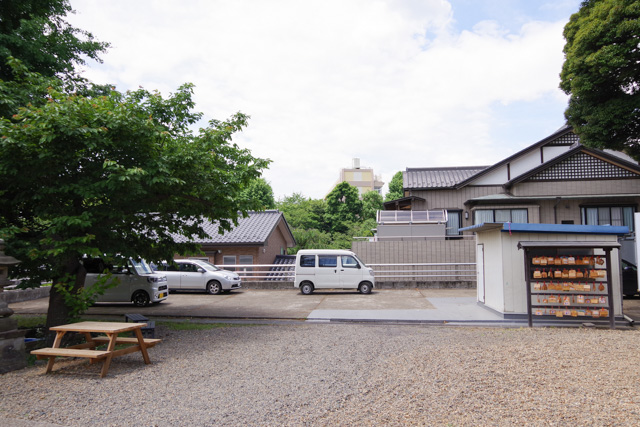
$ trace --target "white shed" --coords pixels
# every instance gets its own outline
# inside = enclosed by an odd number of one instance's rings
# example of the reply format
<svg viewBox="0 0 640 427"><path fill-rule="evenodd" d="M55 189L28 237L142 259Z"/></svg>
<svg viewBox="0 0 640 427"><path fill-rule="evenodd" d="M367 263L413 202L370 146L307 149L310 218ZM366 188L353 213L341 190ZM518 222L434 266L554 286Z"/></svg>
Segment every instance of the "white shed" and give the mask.
<svg viewBox="0 0 640 427"><path fill-rule="evenodd" d="M540 321L566 317L581 321L610 320L612 327L614 317L622 318L621 272L618 237L628 233L628 227L551 224L505 223L484 223L462 229L476 232L477 292L478 302L506 318L533 318Z"/></svg>

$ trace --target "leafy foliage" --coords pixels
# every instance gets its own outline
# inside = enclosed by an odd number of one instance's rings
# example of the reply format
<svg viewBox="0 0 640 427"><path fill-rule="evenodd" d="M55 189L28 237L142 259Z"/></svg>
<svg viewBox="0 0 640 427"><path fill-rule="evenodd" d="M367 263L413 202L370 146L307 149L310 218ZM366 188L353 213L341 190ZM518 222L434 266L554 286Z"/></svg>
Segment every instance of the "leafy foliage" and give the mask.
<svg viewBox="0 0 640 427"><path fill-rule="evenodd" d="M85 312L98 298L99 295L103 295L107 288L118 286L121 280L109 273L99 277L93 285L87 287L75 288L75 277L67 275L59 280L54 286L56 292L62 295L66 305L69 309L69 321L73 322L79 320L81 314Z"/></svg>
<svg viewBox="0 0 640 427"><path fill-rule="evenodd" d="M389 191L385 197L385 201L395 200L404 197L403 178L402 170L394 175L389 183Z"/></svg>
<svg viewBox="0 0 640 427"><path fill-rule="evenodd" d="M295 193L278 202L276 207L284 214L298 245L289 252L294 254L300 249L351 249L353 237L364 237L373 235L371 230L376 227L375 213L373 209L382 203L381 196L375 192L365 193L364 202L357 199L357 189L351 186L339 185L332 192L333 196L327 196L327 201L306 198L299 193ZM341 200L353 201L352 196L356 197L356 206L360 206L358 213L353 215L347 211L347 214L341 217L339 213L344 212L336 208L337 214L328 214L329 197L339 198L342 193L348 193ZM370 218L365 218L363 212L369 209ZM367 206L366 210L363 206Z"/></svg>
<svg viewBox="0 0 640 427"><path fill-rule="evenodd" d="M324 216L326 205L324 201L315 199L305 198L301 193L296 193L286 197L277 203L276 207L285 215L288 223L292 229L303 229L305 230L316 229L320 231L329 231L324 221Z"/></svg>
<svg viewBox="0 0 640 427"><path fill-rule="evenodd" d="M368 191L363 195L362 200L363 205L362 208L362 216L361 214L363 220L371 219L376 220L377 211L383 209L383 200L381 195L376 191Z"/></svg>
<svg viewBox="0 0 640 427"><path fill-rule="evenodd" d="M640 27L640 3L636 0L590 0L583 2L580 10L571 17L564 30L566 42L564 49L565 59L561 75L561 88L571 96L565 116L585 145L602 149L606 148L625 152L640 161L640 141L638 137L640 130Z"/></svg>
<svg viewBox="0 0 640 427"><path fill-rule="evenodd" d="M109 45L95 40L91 33L73 27L63 18L73 11L68 0L20 0L18 1L0 1L0 79L6 81L13 79L11 67L6 64L9 57L17 58L33 72L50 77L56 75L67 78L73 77L75 66L86 64L86 58L99 61L99 54L105 52Z"/></svg>
<svg viewBox="0 0 640 427"><path fill-rule="evenodd" d="M357 222L361 219L363 202L359 199L359 194L357 188L344 181L336 186L329 194L326 199L325 221L332 232L344 233L348 228L346 223L353 222Z"/></svg>
<svg viewBox="0 0 640 427"><path fill-rule="evenodd" d="M66 92L58 81L52 79L43 103L26 105L10 118L0 119L0 231L7 244L7 253L23 260L16 273L36 281L51 280L55 283L70 283L67 277L76 277L69 293L76 293L85 280L80 261L83 255L93 256L118 254L123 257L142 257L150 260L171 259L175 253L193 253L199 250L195 244L175 242L174 234L205 237L202 227L204 218L218 222L221 230L229 230L252 206L237 196L269 165L269 160L256 158L232 142L232 135L246 126L248 117L240 113L225 121L213 120L196 134L190 129L202 115L193 111L192 85L186 84L168 98L144 90L122 93L112 90L98 97L104 88L95 89L89 85L74 93ZM0 82L0 104L7 105L12 101L9 82ZM61 317L69 318L69 306L50 303L50 314L56 310ZM42 85L42 81L25 75L25 87ZM52 292L52 302L56 296L63 300L58 292Z"/></svg>
<svg viewBox="0 0 640 427"><path fill-rule="evenodd" d="M242 199L254 210L275 209L275 201L272 188L268 182L263 178L257 178L249 183L249 185L241 192L240 197Z"/></svg>

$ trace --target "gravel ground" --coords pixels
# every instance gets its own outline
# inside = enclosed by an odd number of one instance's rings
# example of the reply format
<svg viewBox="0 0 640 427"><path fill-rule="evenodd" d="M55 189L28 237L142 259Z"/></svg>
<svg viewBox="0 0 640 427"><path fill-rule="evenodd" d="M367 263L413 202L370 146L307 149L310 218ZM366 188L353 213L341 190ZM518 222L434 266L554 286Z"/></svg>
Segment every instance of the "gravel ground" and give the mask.
<svg viewBox="0 0 640 427"><path fill-rule="evenodd" d="M201 331L173 331L158 326L156 335L165 340L149 351L153 364L145 366L139 353L113 359L107 378L99 379L100 364L90 365L84 360L57 362L53 374L45 375L41 361L37 366L0 376L0 425L10 425L13 418L71 426L119 426L300 425L516 425L638 425L640 421L640 332L582 329L525 328L521 329L349 324L292 324L280 325L226 327Z"/></svg>

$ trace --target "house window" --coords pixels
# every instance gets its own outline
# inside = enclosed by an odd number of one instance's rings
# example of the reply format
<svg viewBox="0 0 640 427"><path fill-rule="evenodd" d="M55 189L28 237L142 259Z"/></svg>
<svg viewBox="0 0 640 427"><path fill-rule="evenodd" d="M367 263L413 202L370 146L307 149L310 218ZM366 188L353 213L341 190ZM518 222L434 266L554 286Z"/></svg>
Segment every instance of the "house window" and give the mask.
<svg viewBox="0 0 640 427"><path fill-rule="evenodd" d="M458 210L448 210L447 212L448 220L446 226L446 236L456 236L462 234L459 230L461 226L462 211Z"/></svg>
<svg viewBox="0 0 640 427"><path fill-rule="evenodd" d="M226 265L235 265L236 263L236 256L226 255L224 256L223 257L223 264ZM234 267L230 267L228 268L224 268L230 271L235 271L235 269Z"/></svg>
<svg viewBox="0 0 640 427"><path fill-rule="evenodd" d="M630 232L634 232L634 223L633 219L635 208L630 206L625 206L611 207L602 206L598 207L581 207L582 223L586 225L602 225L625 226L629 227Z"/></svg>
<svg viewBox="0 0 640 427"><path fill-rule="evenodd" d="M474 224L489 223L502 223L506 222L521 223L528 223L528 209L479 209L474 211Z"/></svg>
<svg viewBox="0 0 640 427"><path fill-rule="evenodd" d="M253 263L253 256L251 255L240 255L239 257L239 261L238 263L242 265L252 265ZM254 269L250 268L244 267L243 266L242 271L251 271Z"/></svg>

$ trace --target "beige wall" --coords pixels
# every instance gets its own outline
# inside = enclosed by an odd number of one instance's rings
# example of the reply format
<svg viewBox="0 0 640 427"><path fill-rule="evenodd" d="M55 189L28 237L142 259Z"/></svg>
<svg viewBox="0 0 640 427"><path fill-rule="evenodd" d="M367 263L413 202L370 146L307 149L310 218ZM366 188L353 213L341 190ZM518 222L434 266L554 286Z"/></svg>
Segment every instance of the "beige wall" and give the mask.
<svg viewBox="0 0 640 427"><path fill-rule="evenodd" d="M475 240L471 239L463 240L412 241L352 242L352 249L366 264L395 263L475 263Z"/></svg>
<svg viewBox="0 0 640 427"><path fill-rule="evenodd" d="M620 179L616 180L600 180L549 182L527 182L518 184L511 189L512 195L518 197L549 197L560 196L560 200L554 199L534 200L530 203L508 204L509 208L528 208L528 219L530 223L562 223L562 221L571 221L575 224L581 224L581 206L588 204L617 205L622 204L640 206L640 197L629 196L612 198L602 197L595 198L591 197L575 198L581 195L609 196L613 194L640 194L640 179ZM474 225L472 209L487 209L504 208L506 204L495 202L488 204L477 204L471 209L463 203L473 198L490 195L501 194L505 190L500 186L486 186L476 187L470 186L455 190L412 190L411 195L425 198L426 202L416 201L413 210L444 209L461 209L469 212L469 218L465 220L463 214L462 227ZM572 198L562 199L562 196L571 196Z"/></svg>
<svg viewBox="0 0 640 427"><path fill-rule="evenodd" d="M550 182L526 182L520 183L514 186L511 191L514 196L531 196L596 195L627 194L640 194L640 179L604 179L602 180L566 181Z"/></svg>

